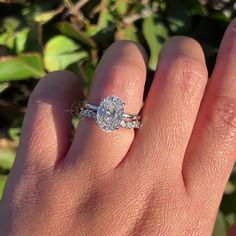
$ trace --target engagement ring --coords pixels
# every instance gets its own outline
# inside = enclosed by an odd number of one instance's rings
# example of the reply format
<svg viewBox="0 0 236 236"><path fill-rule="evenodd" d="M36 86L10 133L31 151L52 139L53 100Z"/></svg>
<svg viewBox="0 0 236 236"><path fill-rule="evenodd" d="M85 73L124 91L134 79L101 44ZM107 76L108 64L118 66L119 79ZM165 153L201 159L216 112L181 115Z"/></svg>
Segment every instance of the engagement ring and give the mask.
<svg viewBox="0 0 236 236"><path fill-rule="evenodd" d="M127 128L132 128L136 129L140 128L141 123L140 119L142 118L138 115L133 115L124 113L124 106L125 104L119 97L115 96L109 96L101 100L99 106L98 106L86 103L83 103L80 107L78 114L79 116L83 117L87 117L95 120L98 125L103 131L108 132L114 131L120 127Z"/></svg>

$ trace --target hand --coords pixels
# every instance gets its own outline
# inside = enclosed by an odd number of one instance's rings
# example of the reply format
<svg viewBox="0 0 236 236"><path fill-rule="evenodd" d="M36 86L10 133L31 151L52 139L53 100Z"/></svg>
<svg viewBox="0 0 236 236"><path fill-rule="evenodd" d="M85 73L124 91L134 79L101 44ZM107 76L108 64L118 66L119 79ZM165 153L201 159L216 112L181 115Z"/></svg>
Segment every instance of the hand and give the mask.
<svg viewBox="0 0 236 236"><path fill-rule="evenodd" d="M209 81L203 53L201 48L197 42L187 37L174 37L166 42L160 56L153 82L142 110L142 127L137 131L121 128L115 132L105 133L90 119L84 119L80 122L72 143L70 137L71 115L65 112L75 101L83 99L79 81L75 75L66 71L51 73L39 82L30 99L22 130L21 141L14 166L10 174L1 205L0 216L0 235L8 236L47 235L166 235L174 236L189 235L211 235L216 215L225 186L235 161L236 147L236 21L233 21L224 36L213 73ZM122 98L126 104L125 108L127 113L138 114L142 106L147 57L140 45L127 41L113 43L105 53L97 67L89 97L89 102L97 105L102 97L116 95Z"/></svg>

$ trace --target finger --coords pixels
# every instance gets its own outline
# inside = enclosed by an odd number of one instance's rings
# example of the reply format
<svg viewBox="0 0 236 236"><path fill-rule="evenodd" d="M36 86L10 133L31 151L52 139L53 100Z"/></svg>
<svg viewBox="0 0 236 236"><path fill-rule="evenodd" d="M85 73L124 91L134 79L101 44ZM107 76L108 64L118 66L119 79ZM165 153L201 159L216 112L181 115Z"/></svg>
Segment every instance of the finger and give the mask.
<svg viewBox="0 0 236 236"><path fill-rule="evenodd" d="M186 153L183 172L187 188L190 194L199 197L199 194L206 196L205 202L214 205L211 209L216 211L220 201L226 183L231 171L233 165L235 161L236 151L236 70L235 62L236 60L236 19L230 25L227 30L222 41L219 51L216 64L207 90L204 96L204 100L200 110L190 143Z"/></svg>
<svg viewBox="0 0 236 236"><path fill-rule="evenodd" d="M40 80L33 92L29 100L28 106L22 129L21 139L15 164L19 168L32 168L41 171L46 168L47 169L54 165L56 161L58 161L65 156L70 145L71 125L71 114L66 111L75 101L82 98L82 93L80 89L79 80L75 75L70 72L65 71L49 73L44 79Z"/></svg>
<svg viewBox="0 0 236 236"><path fill-rule="evenodd" d="M236 234L236 225L233 225L230 229L228 236L235 236Z"/></svg>
<svg viewBox="0 0 236 236"><path fill-rule="evenodd" d="M143 119L143 124L142 129L138 132L133 145L134 152L143 160L138 161L143 164L144 160L147 168L158 166L159 171L174 167L176 173L181 173L183 159L185 150L188 143L203 94L207 78L207 72L203 52L201 48L197 42L190 38L184 37L173 37L165 43L159 61L152 85L148 95L142 115Z"/></svg>
<svg viewBox="0 0 236 236"><path fill-rule="evenodd" d="M99 105L101 98L113 95L120 97L125 103L125 113L137 114L142 105L144 85L146 76L145 53L143 49L137 44L130 41L118 41L109 47L103 56L95 72L93 83L89 96L88 101L91 104ZM93 119L84 118L80 123L67 159L71 159L73 164L78 163L82 165L81 163L88 163L94 170L105 171L112 169L124 158L134 138L134 130L121 128L115 131L108 133L101 130Z"/></svg>

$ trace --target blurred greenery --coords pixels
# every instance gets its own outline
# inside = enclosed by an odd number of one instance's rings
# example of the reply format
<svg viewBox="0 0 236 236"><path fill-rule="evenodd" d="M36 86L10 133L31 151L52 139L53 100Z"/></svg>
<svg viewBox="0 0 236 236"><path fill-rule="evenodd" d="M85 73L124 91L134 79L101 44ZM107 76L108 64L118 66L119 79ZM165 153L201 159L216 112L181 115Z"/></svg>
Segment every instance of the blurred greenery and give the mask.
<svg viewBox="0 0 236 236"><path fill-rule="evenodd" d="M57 0L52 1L22 0L0 0L0 198L9 172L13 163L20 133L20 129L25 112L28 98L39 79L48 72L61 69L68 69L78 74L84 86L85 94L88 91L96 65L105 49L115 40L128 39L138 42L143 45L149 55L149 68L147 82L147 90L150 85L160 49L167 38L173 35L189 35L200 42L204 50L209 70L211 72L214 64L218 47L224 31L231 19L236 15L236 1L224 0L143 0L139 1L131 0L95 0L91 1L85 0L76 1L68 0L61 1ZM236 169L234 169L227 185L220 209L218 214L214 231L215 236L225 235L230 226L236 222Z"/></svg>

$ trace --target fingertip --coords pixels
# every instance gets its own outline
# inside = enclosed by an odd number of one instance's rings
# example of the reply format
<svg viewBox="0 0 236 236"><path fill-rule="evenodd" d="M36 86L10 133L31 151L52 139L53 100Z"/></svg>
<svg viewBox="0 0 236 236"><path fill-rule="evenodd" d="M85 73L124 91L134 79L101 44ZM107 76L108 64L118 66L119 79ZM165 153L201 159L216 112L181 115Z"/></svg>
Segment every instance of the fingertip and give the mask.
<svg viewBox="0 0 236 236"><path fill-rule="evenodd" d="M140 51L141 55L142 53L143 59L144 60L146 67L148 64L148 56L144 47L140 44L136 42L132 41L131 42L133 43L137 46Z"/></svg>
<svg viewBox="0 0 236 236"><path fill-rule="evenodd" d="M174 36L172 37L166 41L161 51L160 56L161 57L164 55L170 55L172 56L177 55L181 55L189 57L192 57L193 59L205 64L205 58L203 50L200 44L194 39L189 37L183 36Z"/></svg>
<svg viewBox="0 0 236 236"><path fill-rule="evenodd" d="M236 18L234 18L230 23L227 28L226 30L219 49L218 57L220 61L219 65L220 64L224 64L229 58L230 60L231 55L235 54L236 48ZM222 57L226 58L222 61Z"/></svg>
<svg viewBox="0 0 236 236"><path fill-rule="evenodd" d="M65 99L61 99L61 97L67 98L69 94L72 99L74 96L79 97L83 97L82 89L81 88L79 78L73 73L69 71L56 71L48 74L43 78L39 81L31 95L29 101L31 103L37 102L41 102L48 103L58 98L58 95L62 101L65 101ZM62 91L70 91L70 93L66 93ZM72 88L77 88L76 90Z"/></svg>
<svg viewBox="0 0 236 236"><path fill-rule="evenodd" d="M122 59L124 59L142 65L145 69L148 62L148 57L146 52L142 45L136 42L129 40L120 40L115 42L109 46L104 54L107 57L102 57L101 60L102 61L107 58L110 57L112 61L116 60L116 58L112 57L115 53L117 56L118 60L120 60L120 58L122 55L126 57ZM133 51L134 53L134 54L127 54L125 52L127 51ZM134 59L134 55L135 54L135 57Z"/></svg>
<svg viewBox="0 0 236 236"><path fill-rule="evenodd" d="M236 234L236 225L234 225L230 228L228 236L235 236Z"/></svg>

